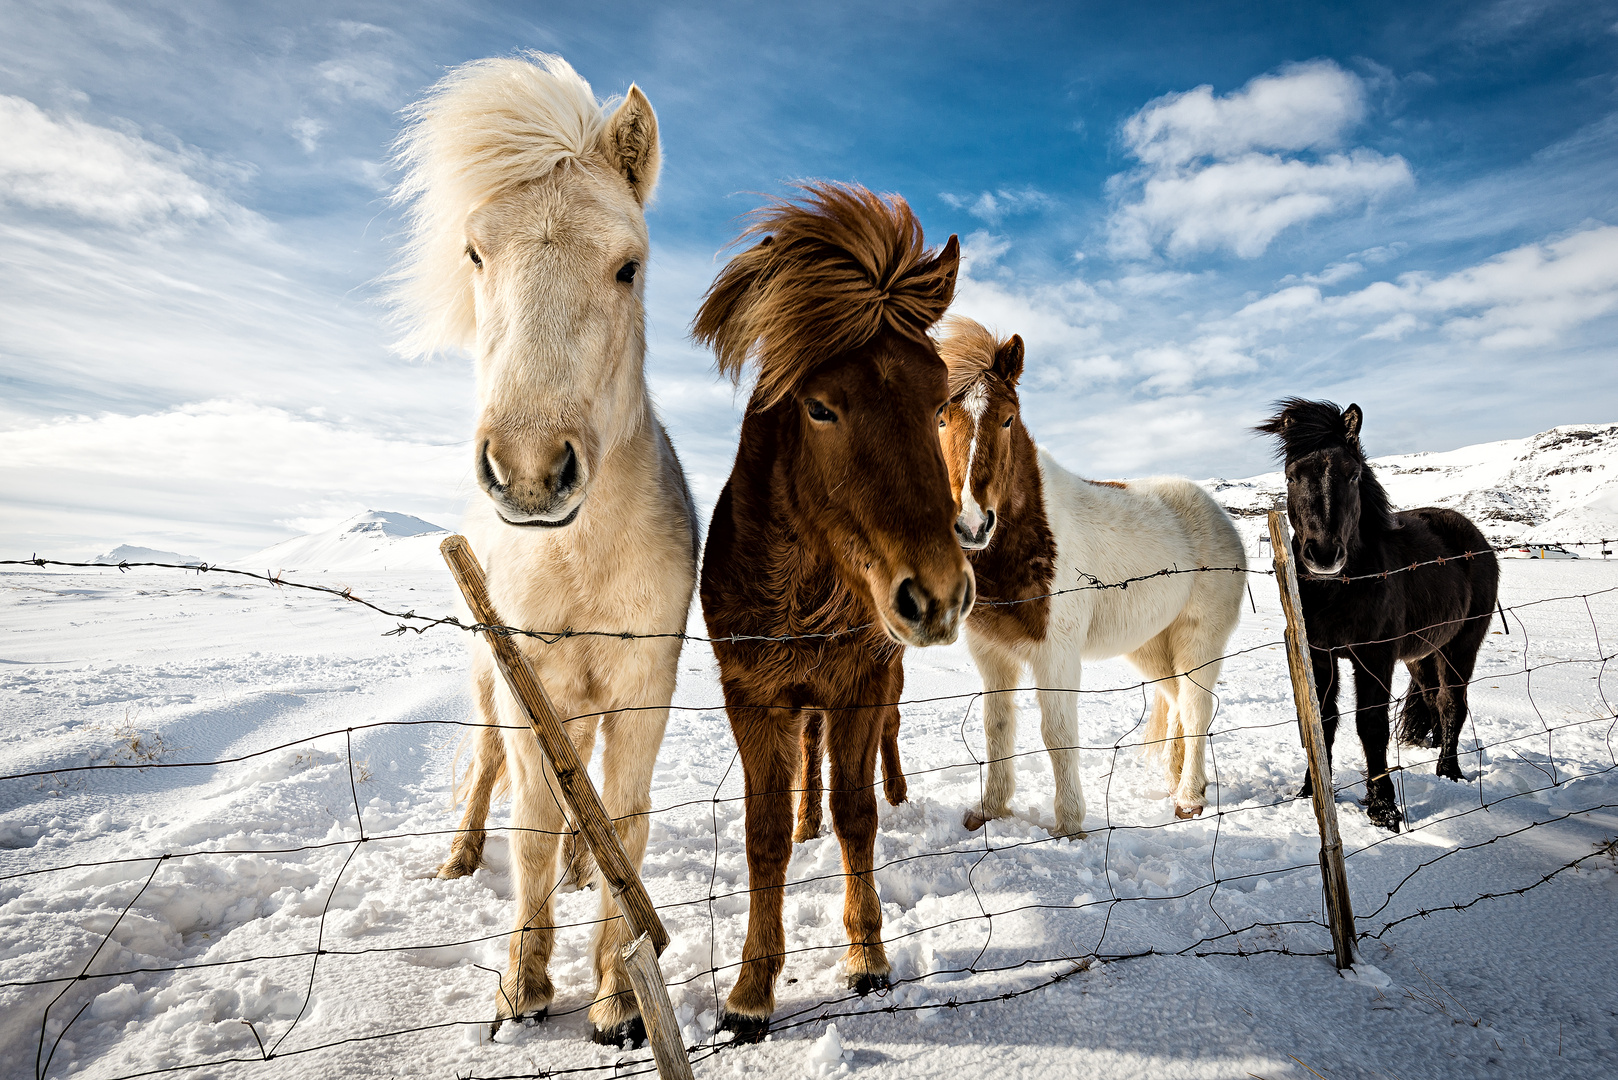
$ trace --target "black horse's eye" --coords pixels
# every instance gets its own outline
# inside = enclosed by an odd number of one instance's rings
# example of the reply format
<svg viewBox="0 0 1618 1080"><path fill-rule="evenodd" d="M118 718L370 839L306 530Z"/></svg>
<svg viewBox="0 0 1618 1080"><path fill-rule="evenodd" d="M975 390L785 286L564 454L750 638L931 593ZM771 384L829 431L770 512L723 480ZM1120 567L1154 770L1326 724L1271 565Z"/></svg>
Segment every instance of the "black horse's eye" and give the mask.
<svg viewBox="0 0 1618 1080"><path fill-rule="evenodd" d="M623 265L616 273L616 280L620 282L628 284L633 282L639 267L639 263L634 260L630 260Z"/></svg>
<svg viewBox="0 0 1618 1080"><path fill-rule="evenodd" d="M477 251L469 244L466 248L466 254L474 266L481 269L483 266L483 260Z"/></svg>
<svg viewBox="0 0 1618 1080"><path fill-rule="evenodd" d="M823 423L829 423L837 421L837 415L818 400L810 398L806 400L807 411L811 419Z"/></svg>
<svg viewBox="0 0 1618 1080"><path fill-rule="evenodd" d="M1001 426L1004 428L1009 428L1012 424L1015 417L1014 416L1008 416Z"/></svg>

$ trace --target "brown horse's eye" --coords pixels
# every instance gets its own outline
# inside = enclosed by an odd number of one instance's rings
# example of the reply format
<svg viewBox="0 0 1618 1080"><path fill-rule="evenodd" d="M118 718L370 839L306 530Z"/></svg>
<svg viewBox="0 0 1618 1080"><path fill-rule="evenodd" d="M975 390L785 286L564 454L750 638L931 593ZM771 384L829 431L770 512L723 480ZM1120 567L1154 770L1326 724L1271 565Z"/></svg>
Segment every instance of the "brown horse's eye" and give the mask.
<svg viewBox="0 0 1618 1080"><path fill-rule="evenodd" d="M616 273L616 280L620 282L628 284L633 282L639 267L639 263L634 260L630 260L623 265Z"/></svg>
<svg viewBox="0 0 1618 1080"><path fill-rule="evenodd" d="M483 260L477 251L469 244L466 248L466 254L476 268L482 269L483 265Z"/></svg>
<svg viewBox="0 0 1618 1080"><path fill-rule="evenodd" d="M832 423L838 419L835 413L818 400L810 398L806 400L806 408L811 419L823 423Z"/></svg>
<svg viewBox="0 0 1618 1080"><path fill-rule="evenodd" d="M1012 424L1014 416L1008 416L1001 426L1004 428L1009 428Z"/></svg>

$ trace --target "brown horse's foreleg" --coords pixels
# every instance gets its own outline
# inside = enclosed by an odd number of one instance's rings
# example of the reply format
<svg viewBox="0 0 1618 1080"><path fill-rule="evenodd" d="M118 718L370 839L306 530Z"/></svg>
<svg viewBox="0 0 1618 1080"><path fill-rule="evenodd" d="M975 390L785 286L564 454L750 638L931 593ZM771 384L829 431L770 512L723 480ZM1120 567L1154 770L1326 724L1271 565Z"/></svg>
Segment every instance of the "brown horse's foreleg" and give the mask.
<svg viewBox="0 0 1618 1080"><path fill-rule="evenodd" d="M485 826L493 791L506 769L504 741L496 717L493 701L494 673L491 668L477 671L474 676L474 713L483 724L474 737L473 759L467 780L459 787L466 792L466 808L452 841L450 857L437 871L439 879L451 879L472 875L481 865L486 836Z"/></svg>
<svg viewBox="0 0 1618 1080"><path fill-rule="evenodd" d="M841 844L845 877L844 923L850 944L843 963L848 986L862 995L888 987L890 966L881 941L882 912L873 874L874 844L877 828L874 776L878 748L886 722L883 708L840 712L829 726L827 741L831 759L830 801L834 828Z"/></svg>
<svg viewBox="0 0 1618 1080"><path fill-rule="evenodd" d="M896 704L888 709L883 725L881 744L881 757L885 798L890 805L898 806L907 800L907 782L902 770L898 742L898 734L900 726L900 713Z"/></svg>
<svg viewBox="0 0 1618 1080"><path fill-rule="evenodd" d="M822 813L824 797L823 770L822 766L824 751L822 735L823 717L819 711L806 714L801 740L801 785L799 793L797 825L793 837L795 843L817 838L822 831Z"/></svg>
<svg viewBox="0 0 1618 1080"><path fill-rule="evenodd" d="M749 873L749 920L741 970L720 1021L721 1029L734 1031L738 1040L755 1041L764 1037L775 1006L774 983L784 964L785 947L782 908L786 869L790 859L793 816L791 790L795 777L802 722L801 714L758 708L730 708L730 719L744 768L747 861Z"/></svg>

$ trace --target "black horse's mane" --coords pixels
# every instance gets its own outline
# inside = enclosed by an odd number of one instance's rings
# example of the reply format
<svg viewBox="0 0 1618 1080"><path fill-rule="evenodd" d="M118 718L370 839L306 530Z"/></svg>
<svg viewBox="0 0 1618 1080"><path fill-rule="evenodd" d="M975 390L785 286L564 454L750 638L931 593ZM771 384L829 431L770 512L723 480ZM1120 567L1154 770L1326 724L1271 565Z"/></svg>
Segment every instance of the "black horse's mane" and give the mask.
<svg viewBox="0 0 1618 1080"><path fill-rule="evenodd" d="M1362 514L1361 525L1380 532L1394 530L1400 526L1387 494L1377 479L1360 443L1357 433L1350 435L1344 410L1330 400L1313 401L1296 397L1274 401L1275 415L1253 429L1257 432L1276 436L1279 441L1278 453L1287 463L1323 450L1339 449L1361 465L1360 493Z"/></svg>

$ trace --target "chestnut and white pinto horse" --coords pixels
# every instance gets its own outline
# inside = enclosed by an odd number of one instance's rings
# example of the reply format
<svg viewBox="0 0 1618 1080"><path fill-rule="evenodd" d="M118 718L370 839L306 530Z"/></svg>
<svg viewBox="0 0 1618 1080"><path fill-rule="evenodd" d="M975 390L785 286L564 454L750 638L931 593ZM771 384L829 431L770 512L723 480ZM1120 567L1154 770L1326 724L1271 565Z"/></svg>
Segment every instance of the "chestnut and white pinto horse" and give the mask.
<svg viewBox="0 0 1618 1080"><path fill-rule="evenodd" d="M1123 482L1095 482L1069 472L1037 447L1022 422L1016 387L1023 368L1023 340L1015 335L1003 342L972 320L952 316L938 345L949 369L951 400L941 421L941 436L959 511L956 530L976 573L979 599L967 623L966 640L983 679L988 767L982 801L964 815L966 827L975 831L990 819L1008 816L1014 786L1016 714L1013 692L1029 667L1037 683L1044 741L1055 773L1055 836L1083 837L1085 805L1079 769L1077 698L1083 661L1125 656L1156 687L1156 696L1144 739L1163 755L1177 817L1200 815L1205 803L1204 743L1214 710L1213 693L1226 643L1239 621L1243 576L1232 572L1179 574L1131 582L1127 588L1083 588L1146 576L1164 568L1246 568L1241 540L1222 508L1204 490L1183 477L1159 477Z"/></svg>
<svg viewBox="0 0 1618 1080"><path fill-rule="evenodd" d="M644 273L649 244L643 209L655 185L661 158L655 114L643 93L634 85L615 110L598 102L588 84L559 57L533 54L530 59L486 59L451 70L414 109L397 146L412 230L395 297L409 329L403 350L418 355L465 347L475 353L479 410L473 457L480 489L463 523L501 617L524 628L623 631L676 636L635 640L606 637L517 638L564 716L582 758L588 761L599 729L604 743L604 802L631 861L638 866L647 842L650 781L666 722L695 576L697 521L681 467L649 398L644 373ZM480 865L489 797L506 772L513 795L511 850L517 910L496 1017L544 1015L554 995L547 967L554 939L552 902L564 816L551 768L480 638L471 645L474 711L481 723L465 816L440 877L468 875ZM599 989L589 1013L596 1041L642 1040L644 1030L620 955L628 930L604 887L594 960Z"/></svg>

